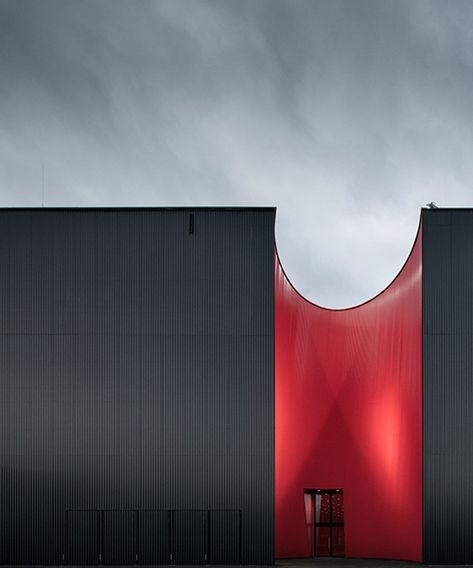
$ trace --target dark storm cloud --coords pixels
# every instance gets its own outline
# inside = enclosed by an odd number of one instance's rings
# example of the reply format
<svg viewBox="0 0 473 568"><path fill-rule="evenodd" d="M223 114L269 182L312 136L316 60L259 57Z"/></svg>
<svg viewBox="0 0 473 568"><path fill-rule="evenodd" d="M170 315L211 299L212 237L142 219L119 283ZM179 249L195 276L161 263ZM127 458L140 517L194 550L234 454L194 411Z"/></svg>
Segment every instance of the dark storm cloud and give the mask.
<svg viewBox="0 0 473 568"><path fill-rule="evenodd" d="M277 243L285 268L295 285L310 298L325 305L348 305L365 299L385 286L405 260L415 234L420 206L433 199L441 204L472 205L473 151L470 95L473 90L473 6L470 1L378 0L168 0L164 1L82 0L0 0L0 195L3 205L38 205L41 201L41 170L45 168L46 204L55 205L240 205L278 205Z"/></svg>

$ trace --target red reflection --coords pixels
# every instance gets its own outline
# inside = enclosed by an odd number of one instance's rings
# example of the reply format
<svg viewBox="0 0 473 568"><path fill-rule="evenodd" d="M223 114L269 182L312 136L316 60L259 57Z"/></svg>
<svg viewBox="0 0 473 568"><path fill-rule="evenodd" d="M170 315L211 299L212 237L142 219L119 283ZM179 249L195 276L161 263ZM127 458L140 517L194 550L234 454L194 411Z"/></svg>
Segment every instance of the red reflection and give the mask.
<svg viewBox="0 0 473 568"><path fill-rule="evenodd" d="M390 558L421 561L422 462L421 395L422 364L421 335L421 240L418 236L408 260L399 275L385 291L369 302L348 310L327 310L307 302L290 285L276 256L276 557L309 556L313 554L308 536L303 490L310 487L344 487L344 547L346 556Z"/></svg>
<svg viewBox="0 0 473 568"><path fill-rule="evenodd" d="M304 501L306 521L307 539L308 547L310 556L314 556L314 541L313 543L314 535L314 517L313 502L313 498L311 494L305 493L304 496Z"/></svg>

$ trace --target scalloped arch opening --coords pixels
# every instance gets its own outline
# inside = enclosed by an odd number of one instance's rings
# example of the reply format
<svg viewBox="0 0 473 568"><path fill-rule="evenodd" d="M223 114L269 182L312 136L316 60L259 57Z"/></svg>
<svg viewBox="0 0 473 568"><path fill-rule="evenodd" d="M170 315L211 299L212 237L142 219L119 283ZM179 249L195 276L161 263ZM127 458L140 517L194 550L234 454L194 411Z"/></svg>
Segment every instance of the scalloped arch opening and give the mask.
<svg viewBox="0 0 473 568"><path fill-rule="evenodd" d="M381 253L373 256L373 260L366 261L361 264L366 280L364 281L365 289L355 293L348 287L353 280L348 273L348 269L343 262L339 263L335 261L323 264L327 274L321 273L317 279L323 281L315 293L311 292L315 287L309 288L307 281L300 277L301 271L297 266L297 262L292 260L290 250L285 252L280 249L284 247L284 238L279 236L280 231L279 216L277 214L275 226L275 243L276 259L287 282L297 295L307 303L322 309L336 311L354 309L370 302L388 290L397 279L405 267L411 257L419 237L421 229L421 215L413 229L413 235L409 241L409 248L402 251L397 251L395 263L388 262L391 275L383 280L376 280L377 284L373 286L368 283L377 272L377 261L381 257L386 260L386 256ZM323 301L329 295L323 290L337 288L337 300L330 302ZM305 251L299 253L300 257L304 256L310 261L311 254L317 251ZM371 271L367 269L368 265L373 267ZM347 297L352 300L347 302ZM382 272L387 273L387 269Z"/></svg>
<svg viewBox="0 0 473 568"><path fill-rule="evenodd" d="M279 262L275 262L275 352L276 558L309 557L314 555L314 531L305 515L304 492L321 488L342 488L344 495L344 547L346 557L398 559L420 562L422 558L422 238L419 224L417 236L408 258L397 275L384 290L363 304L346 309L325 309L309 302L292 287Z"/></svg>

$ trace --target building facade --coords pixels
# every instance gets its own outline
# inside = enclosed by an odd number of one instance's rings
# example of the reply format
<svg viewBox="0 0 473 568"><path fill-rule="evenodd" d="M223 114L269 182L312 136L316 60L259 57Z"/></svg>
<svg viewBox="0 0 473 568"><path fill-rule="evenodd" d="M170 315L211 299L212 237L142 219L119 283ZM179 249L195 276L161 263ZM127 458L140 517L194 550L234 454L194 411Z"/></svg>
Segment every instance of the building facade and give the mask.
<svg viewBox="0 0 473 568"><path fill-rule="evenodd" d="M423 210L417 237L407 262L392 283L372 300L350 309L328 310L306 300L291 285L274 250L274 208L102 209L0 209L0 430L1 452L0 509L0 561L4 564L270 564L281 557L339 556L404 559L433 564L473 563L473 445L471 441L473 388L473 211L453 209Z"/></svg>
<svg viewBox="0 0 473 568"><path fill-rule="evenodd" d="M271 564L274 557L274 210L43 209L0 211L0 313L1 557L3 564Z"/></svg>

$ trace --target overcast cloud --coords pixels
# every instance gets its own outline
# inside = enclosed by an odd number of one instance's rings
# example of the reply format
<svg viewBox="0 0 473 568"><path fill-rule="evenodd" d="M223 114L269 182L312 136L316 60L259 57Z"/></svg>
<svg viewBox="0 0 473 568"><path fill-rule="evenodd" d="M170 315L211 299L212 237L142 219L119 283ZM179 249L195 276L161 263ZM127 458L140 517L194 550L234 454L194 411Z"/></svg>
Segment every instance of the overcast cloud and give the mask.
<svg viewBox="0 0 473 568"><path fill-rule="evenodd" d="M473 206L473 3L469 0L283 0L0 0L0 206L41 205L41 171L45 168L46 206L140 205L277 205L277 244L284 267L296 287L313 302L332 307L352 305L369 298L384 288L400 269L414 241L421 206L434 199L440 206Z"/></svg>

